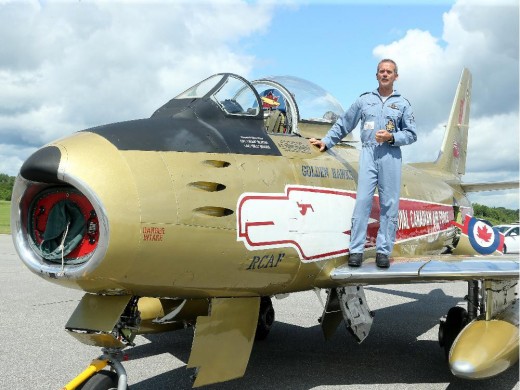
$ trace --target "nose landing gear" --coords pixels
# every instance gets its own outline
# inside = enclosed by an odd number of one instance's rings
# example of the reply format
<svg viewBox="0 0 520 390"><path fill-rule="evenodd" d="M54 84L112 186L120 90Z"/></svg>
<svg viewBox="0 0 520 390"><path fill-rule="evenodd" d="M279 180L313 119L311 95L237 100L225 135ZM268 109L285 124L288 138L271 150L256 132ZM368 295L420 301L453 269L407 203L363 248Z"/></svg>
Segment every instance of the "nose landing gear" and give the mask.
<svg viewBox="0 0 520 390"><path fill-rule="evenodd" d="M93 360L87 369L86 369L75 378L62 388L62 390L110 390L114 389L121 390L128 390L126 371L121 363L122 357L122 352L118 349L103 349L103 355L98 358ZM108 364L113 371L103 370Z"/></svg>

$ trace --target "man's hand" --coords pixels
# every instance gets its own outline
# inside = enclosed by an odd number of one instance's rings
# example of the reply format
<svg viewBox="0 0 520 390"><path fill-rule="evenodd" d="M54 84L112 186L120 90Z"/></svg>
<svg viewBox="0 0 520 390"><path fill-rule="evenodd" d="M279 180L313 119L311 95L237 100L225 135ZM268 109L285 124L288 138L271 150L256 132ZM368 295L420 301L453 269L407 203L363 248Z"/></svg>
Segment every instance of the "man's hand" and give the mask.
<svg viewBox="0 0 520 390"><path fill-rule="evenodd" d="M392 133L382 129L377 131L375 136L376 142L380 143L387 142L391 140L393 136Z"/></svg>
<svg viewBox="0 0 520 390"><path fill-rule="evenodd" d="M316 138L312 138L309 140L311 144L318 147L320 151L321 152L322 152L326 150L326 145L320 140L314 139Z"/></svg>

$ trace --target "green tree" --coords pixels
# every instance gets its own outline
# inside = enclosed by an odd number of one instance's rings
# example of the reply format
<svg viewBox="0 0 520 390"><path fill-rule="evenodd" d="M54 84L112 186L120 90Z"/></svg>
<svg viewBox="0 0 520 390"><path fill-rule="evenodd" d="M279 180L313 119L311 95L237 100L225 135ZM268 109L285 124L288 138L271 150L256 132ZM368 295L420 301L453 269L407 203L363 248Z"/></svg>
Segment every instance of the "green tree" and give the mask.
<svg viewBox="0 0 520 390"><path fill-rule="evenodd" d="M487 220L494 225L503 224L509 224L520 221L519 209L515 210L507 209L503 207L490 207L476 203L473 206L475 217Z"/></svg>
<svg viewBox="0 0 520 390"><path fill-rule="evenodd" d="M9 176L5 174L0 173L0 200L3 200L10 201L11 199L12 190L14 185L15 177Z"/></svg>

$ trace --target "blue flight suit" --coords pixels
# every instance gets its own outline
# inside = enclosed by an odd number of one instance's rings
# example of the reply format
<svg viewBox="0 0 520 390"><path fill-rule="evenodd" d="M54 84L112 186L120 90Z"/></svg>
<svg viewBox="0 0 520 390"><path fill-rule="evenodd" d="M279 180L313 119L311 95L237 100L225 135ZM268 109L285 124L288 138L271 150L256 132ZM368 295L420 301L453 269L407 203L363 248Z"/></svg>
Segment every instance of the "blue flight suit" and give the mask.
<svg viewBox="0 0 520 390"><path fill-rule="evenodd" d="M362 147L359 164L357 196L352 218L350 253L363 253L365 245L368 222L376 184L378 188L380 207L380 224L376 241L376 248L378 253L390 255L392 251L398 226L398 212L401 177L401 165L402 159L400 146L414 143L417 138L414 118L410 103L395 90L385 101L376 90L361 95L344 115L339 118L322 140L327 148L331 148L355 128L360 120L360 128ZM387 142L377 143L375 139L376 131L385 129L393 134L394 140L393 145Z"/></svg>

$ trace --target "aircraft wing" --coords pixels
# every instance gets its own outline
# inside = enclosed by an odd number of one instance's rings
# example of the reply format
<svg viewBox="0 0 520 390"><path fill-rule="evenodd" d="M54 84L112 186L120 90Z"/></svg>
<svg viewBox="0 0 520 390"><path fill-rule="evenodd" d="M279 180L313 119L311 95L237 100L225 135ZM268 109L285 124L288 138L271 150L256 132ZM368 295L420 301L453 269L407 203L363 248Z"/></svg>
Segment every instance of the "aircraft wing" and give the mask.
<svg viewBox="0 0 520 390"><path fill-rule="evenodd" d="M520 184L518 180L516 181L493 182L479 183L460 183L460 185L466 193L471 192L489 191L500 190L519 189Z"/></svg>
<svg viewBox="0 0 520 390"><path fill-rule="evenodd" d="M446 255L428 258L406 259L402 258L394 259L389 269L381 269L376 266L374 261L368 260L359 268L350 267L345 264L331 270L329 278L342 284L387 284L463 280L488 279L519 279L519 258L504 258L504 256L459 256Z"/></svg>

